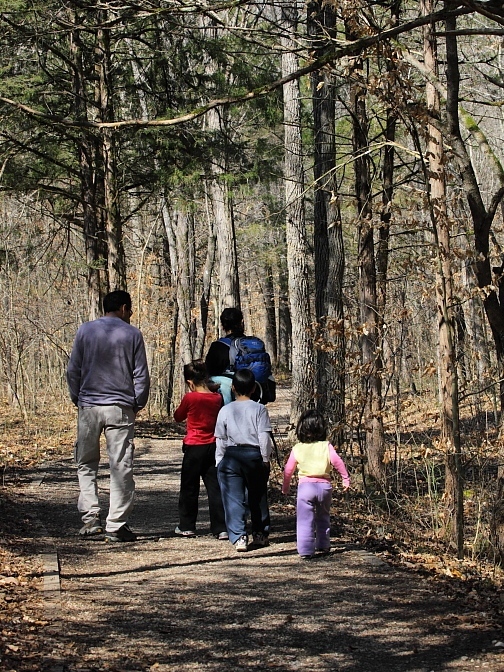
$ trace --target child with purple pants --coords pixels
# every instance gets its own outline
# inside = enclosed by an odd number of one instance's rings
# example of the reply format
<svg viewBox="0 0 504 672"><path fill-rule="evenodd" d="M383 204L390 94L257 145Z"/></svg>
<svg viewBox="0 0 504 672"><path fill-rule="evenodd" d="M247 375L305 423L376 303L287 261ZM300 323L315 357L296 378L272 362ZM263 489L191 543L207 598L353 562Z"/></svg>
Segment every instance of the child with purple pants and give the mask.
<svg viewBox="0 0 504 672"><path fill-rule="evenodd" d="M282 493L288 495L291 479L297 467L299 478L297 501L297 550L302 560L311 560L316 550L325 554L330 552L330 511L332 492L330 473L331 464L340 473L345 491L349 487L350 481L345 465L331 444L326 440L327 428L322 414L315 410L307 410L300 416L296 431L299 442L293 447L284 469Z"/></svg>

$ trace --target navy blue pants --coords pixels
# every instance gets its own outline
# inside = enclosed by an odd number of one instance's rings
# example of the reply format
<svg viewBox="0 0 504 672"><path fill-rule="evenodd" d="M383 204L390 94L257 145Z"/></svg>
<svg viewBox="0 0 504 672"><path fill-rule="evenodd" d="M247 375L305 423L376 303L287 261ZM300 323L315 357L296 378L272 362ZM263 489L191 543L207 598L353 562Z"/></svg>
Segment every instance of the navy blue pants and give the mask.
<svg viewBox="0 0 504 672"><path fill-rule="evenodd" d="M259 448L252 446L231 446L226 448L225 454L218 466L218 476L224 508L227 530L231 543L235 543L241 536L246 535L247 508L250 513L253 534L264 533L265 522L261 510L261 501L265 496L267 485L267 467L263 462Z"/></svg>

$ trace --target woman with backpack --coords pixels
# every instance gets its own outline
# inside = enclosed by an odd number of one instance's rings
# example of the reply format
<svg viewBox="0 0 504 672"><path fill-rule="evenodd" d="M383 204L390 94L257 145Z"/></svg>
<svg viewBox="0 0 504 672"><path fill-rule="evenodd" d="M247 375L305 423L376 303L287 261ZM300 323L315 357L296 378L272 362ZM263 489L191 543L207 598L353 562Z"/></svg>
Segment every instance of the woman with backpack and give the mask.
<svg viewBox="0 0 504 672"><path fill-rule="evenodd" d="M208 373L212 381L220 385L219 391L223 397L224 404L232 402L231 380L235 372L241 369L248 369L253 372L256 382L256 389L253 400L263 404L274 401L276 397L276 385L272 373L270 356L266 351L262 340L254 336L246 336L244 332L244 323L242 311L237 308L225 308L222 313L220 319L225 336L211 344L205 360Z"/></svg>

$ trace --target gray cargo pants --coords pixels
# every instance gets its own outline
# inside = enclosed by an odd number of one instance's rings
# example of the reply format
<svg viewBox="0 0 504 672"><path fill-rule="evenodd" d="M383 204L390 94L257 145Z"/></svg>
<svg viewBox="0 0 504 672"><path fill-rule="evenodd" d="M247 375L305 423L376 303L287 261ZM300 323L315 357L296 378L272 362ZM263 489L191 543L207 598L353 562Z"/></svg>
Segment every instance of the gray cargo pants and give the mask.
<svg viewBox="0 0 504 672"><path fill-rule="evenodd" d="M104 431L110 467L110 492L109 511L106 522L106 531L111 532L116 531L126 523L133 507L135 486L133 477L134 431L135 413L132 408L114 405L108 406L78 407L78 426L75 453L80 490L78 509L82 516L82 521L87 524L100 509L97 482L97 475L100 458L100 435Z"/></svg>

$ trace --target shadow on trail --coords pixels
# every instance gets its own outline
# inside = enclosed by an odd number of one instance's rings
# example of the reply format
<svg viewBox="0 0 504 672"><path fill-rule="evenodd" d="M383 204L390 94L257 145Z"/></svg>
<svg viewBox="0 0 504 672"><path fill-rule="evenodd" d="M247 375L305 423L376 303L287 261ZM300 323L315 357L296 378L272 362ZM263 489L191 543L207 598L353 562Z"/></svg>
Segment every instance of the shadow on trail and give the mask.
<svg viewBox="0 0 504 672"><path fill-rule="evenodd" d="M149 565L136 565L133 567L114 571L72 574L70 573L62 572L61 576L65 579L87 579L102 578L116 576L126 576L129 574L145 573L184 567L195 567L209 565L219 563L226 563L241 562L245 559L244 555L237 555L230 558L228 555L219 557L217 553L216 556L208 559L196 559L189 561L183 562L150 563ZM268 552L267 557L275 556L275 558L285 556L297 558L297 553L295 549ZM141 548L138 543L135 543L136 556L137 560L141 560ZM257 557L266 557L265 553L259 554L253 550L248 552L253 554ZM321 558L312 560L313 563L322 562L328 562L327 558L323 559ZM192 549L188 549L188 551L197 552L197 547ZM182 540L181 543L191 543ZM193 543L198 543L193 540Z"/></svg>
<svg viewBox="0 0 504 672"><path fill-rule="evenodd" d="M46 469L43 482L18 498L16 512L25 536L40 549L47 534L58 541L63 581L63 613L52 633L55 653L41 661L40 670L132 672L166 672L176 670L231 672L253 668L257 670L351 672L425 672L447 670L467 671L476 669L470 659L482 656L501 635L473 614L412 573L372 562L376 557L345 544L328 558L306 562L299 561L295 547L295 516L274 512L271 547L240 554L203 534L192 540L174 538L173 530L177 520L178 483L181 455L179 449L157 455L146 445L136 465L137 497L131 524L140 537L134 544L107 544L75 538L80 521L75 505L78 492L74 467L65 462ZM104 463L99 483L105 509L108 496L108 472ZM486 657L485 668L493 672L504 668L498 654ZM206 509L201 510L201 530L208 530Z"/></svg>
<svg viewBox="0 0 504 672"><path fill-rule="evenodd" d="M443 597L430 592L420 584L413 585L406 574L383 568L362 568L357 583L349 574L345 554L318 564L292 562L292 551L277 553L274 572L237 557L190 563L196 573L202 564L223 563L209 579L207 574L197 581L155 572L171 568L169 564L149 568L153 573L150 579L125 586L122 595L112 594L106 584L96 586L102 607L99 622L73 629L63 635L74 647L98 648L105 638L124 643L124 655L114 660L114 670L146 670L157 663L156 670L197 669L229 672L249 668L286 670L341 670L347 672L414 672L445 669L453 661L478 655L482 648L489 647L496 633L484 628L475 629L457 620L456 605L450 606ZM253 559L261 564L262 554Z"/></svg>

